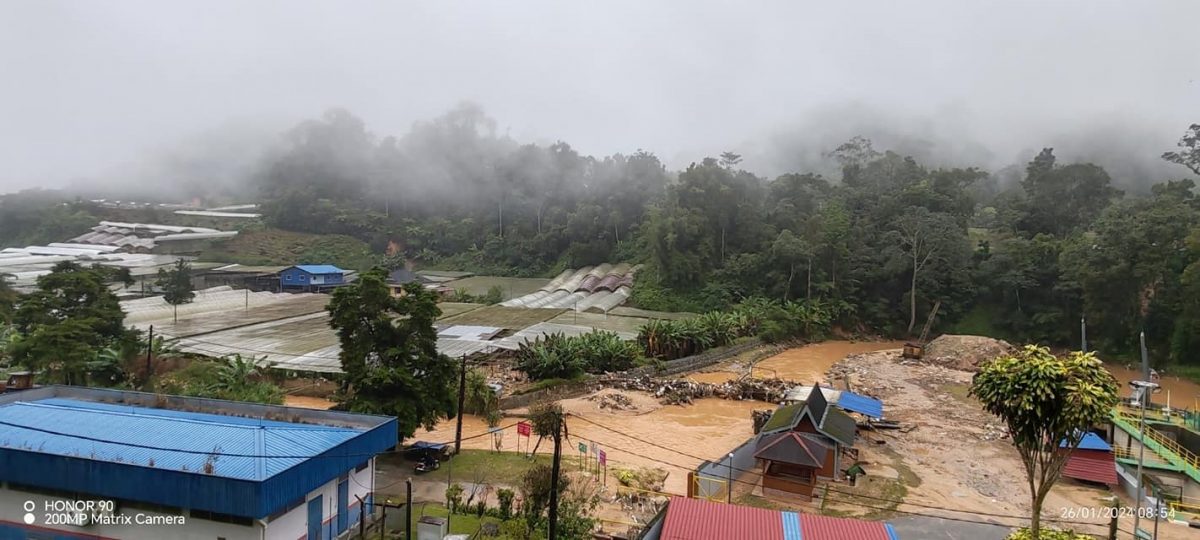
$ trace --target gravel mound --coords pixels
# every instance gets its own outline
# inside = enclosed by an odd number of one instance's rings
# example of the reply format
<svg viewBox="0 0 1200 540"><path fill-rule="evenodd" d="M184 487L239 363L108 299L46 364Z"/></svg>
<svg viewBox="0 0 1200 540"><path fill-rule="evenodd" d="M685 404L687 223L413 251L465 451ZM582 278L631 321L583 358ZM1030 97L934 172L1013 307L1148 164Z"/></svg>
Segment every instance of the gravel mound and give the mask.
<svg viewBox="0 0 1200 540"><path fill-rule="evenodd" d="M923 362L966 371L977 371L981 364L1013 351L1014 347L1005 341L981 336L965 335L943 335L926 344Z"/></svg>

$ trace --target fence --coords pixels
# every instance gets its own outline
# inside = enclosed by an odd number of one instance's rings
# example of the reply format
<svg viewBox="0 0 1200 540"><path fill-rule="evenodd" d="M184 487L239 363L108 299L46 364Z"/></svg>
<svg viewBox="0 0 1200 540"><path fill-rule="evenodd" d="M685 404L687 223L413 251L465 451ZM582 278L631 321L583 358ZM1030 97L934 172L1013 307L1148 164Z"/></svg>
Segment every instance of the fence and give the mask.
<svg viewBox="0 0 1200 540"><path fill-rule="evenodd" d="M689 475L693 479L689 487L689 496L722 502L728 499L732 491L731 478L735 481L743 471L751 471L755 469L755 461L754 454L757 437L752 437L730 452L733 456L717 461L705 461L698 466L695 472Z"/></svg>

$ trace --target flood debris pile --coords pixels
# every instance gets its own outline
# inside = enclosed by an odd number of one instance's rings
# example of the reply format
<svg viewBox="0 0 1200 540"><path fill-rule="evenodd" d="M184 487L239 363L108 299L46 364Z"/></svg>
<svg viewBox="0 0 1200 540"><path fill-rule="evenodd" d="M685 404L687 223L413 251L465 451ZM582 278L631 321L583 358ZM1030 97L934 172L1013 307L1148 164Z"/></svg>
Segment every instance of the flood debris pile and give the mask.
<svg viewBox="0 0 1200 540"><path fill-rule="evenodd" d="M1013 346L1005 341L981 336L963 335L942 335L928 344L925 349L925 354L921 362L930 364L939 365L953 369L972 372L977 371L981 364L1013 351Z"/></svg>
<svg viewBox="0 0 1200 540"><path fill-rule="evenodd" d="M584 399L595 402L598 409L604 410L623 411L634 411L638 410L637 405L626 395L616 392L603 393L595 394Z"/></svg>
<svg viewBox="0 0 1200 540"><path fill-rule="evenodd" d="M696 399L713 397L732 400L754 400L777 403L781 402L789 389L798 385L796 382L777 378L760 379L756 378L743 378L717 384L698 382L682 379L656 380L648 376L610 379L604 381L605 386L621 389L648 392L665 405L690 404Z"/></svg>

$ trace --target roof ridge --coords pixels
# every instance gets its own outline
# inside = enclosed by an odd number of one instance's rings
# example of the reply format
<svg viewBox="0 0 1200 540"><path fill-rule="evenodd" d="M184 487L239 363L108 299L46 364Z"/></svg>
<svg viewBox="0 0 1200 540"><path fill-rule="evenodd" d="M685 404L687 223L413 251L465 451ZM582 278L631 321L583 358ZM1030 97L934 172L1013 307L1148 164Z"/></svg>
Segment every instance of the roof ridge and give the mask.
<svg viewBox="0 0 1200 540"><path fill-rule="evenodd" d="M246 424L228 423L220 421L209 421L180 417L149 414L140 414L119 410L104 410L36 402L37 401L15 401L12 405L21 405L84 412L92 414L114 414L128 417L145 418L153 418L197 424L214 425L250 429L296 429L279 426L268 426L260 424ZM214 413L210 413L186 411L177 411L195 414L205 414L218 417L227 416ZM154 410L155 408L128 406L132 408L144 408ZM255 420L274 422L271 420L253 418ZM236 417L239 418L252 419L248 417ZM116 406L116 404L108 404Z"/></svg>
<svg viewBox="0 0 1200 540"><path fill-rule="evenodd" d="M794 431L790 432L791 436L799 443L801 447L810 458L814 461L819 463L824 461L818 459L813 453L811 449L808 446L807 442L804 437L801 437L799 433Z"/></svg>

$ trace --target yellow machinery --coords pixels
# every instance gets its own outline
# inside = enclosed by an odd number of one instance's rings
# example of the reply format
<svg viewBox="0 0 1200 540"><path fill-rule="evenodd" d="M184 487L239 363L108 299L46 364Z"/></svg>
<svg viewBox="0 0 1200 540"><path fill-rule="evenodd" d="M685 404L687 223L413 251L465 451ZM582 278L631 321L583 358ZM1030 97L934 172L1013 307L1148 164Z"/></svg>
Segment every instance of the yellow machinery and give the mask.
<svg viewBox="0 0 1200 540"><path fill-rule="evenodd" d="M918 340L915 342L906 342L901 353L904 358L915 359L921 359L924 354L924 347L934 319L940 307L941 300L937 300L929 315Z"/></svg>

